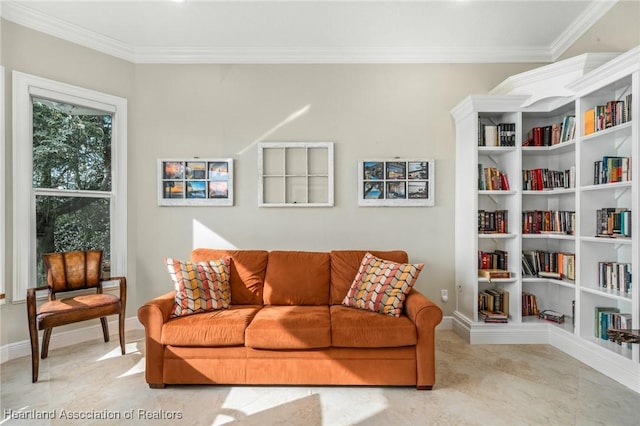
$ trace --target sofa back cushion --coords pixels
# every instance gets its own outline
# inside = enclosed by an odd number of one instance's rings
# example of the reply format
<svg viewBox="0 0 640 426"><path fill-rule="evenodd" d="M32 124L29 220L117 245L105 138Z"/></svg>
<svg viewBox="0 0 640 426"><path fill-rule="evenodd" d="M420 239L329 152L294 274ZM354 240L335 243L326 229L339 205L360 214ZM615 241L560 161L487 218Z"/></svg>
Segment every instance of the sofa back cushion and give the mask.
<svg viewBox="0 0 640 426"><path fill-rule="evenodd" d="M271 251L269 255L269 259L264 284L263 300L265 305L328 305L329 299L330 265L330 256L328 252L275 251Z"/></svg>
<svg viewBox="0 0 640 426"><path fill-rule="evenodd" d="M330 289L330 304L335 305L341 305L350 288L357 274L362 261L366 253L368 252L379 258L399 263L408 263L408 256L406 252L401 250L385 251L345 250L337 250L330 253L331 268Z"/></svg>
<svg viewBox="0 0 640 426"><path fill-rule="evenodd" d="M225 250L219 249L197 248L192 251L191 256L191 262L199 262L217 259L227 256L231 258L229 283L231 291L231 305L261 305L263 302L263 290L269 252L260 250Z"/></svg>

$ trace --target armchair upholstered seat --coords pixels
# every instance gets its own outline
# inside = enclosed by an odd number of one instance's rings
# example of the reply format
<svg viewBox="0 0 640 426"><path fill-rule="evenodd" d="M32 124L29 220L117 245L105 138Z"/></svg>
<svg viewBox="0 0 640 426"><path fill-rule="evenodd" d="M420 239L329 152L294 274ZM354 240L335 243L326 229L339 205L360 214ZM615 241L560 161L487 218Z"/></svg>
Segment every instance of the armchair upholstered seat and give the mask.
<svg viewBox="0 0 640 426"><path fill-rule="evenodd" d="M95 250L45 254L43 258L48 286L27 289L27 309L31 344L32 366L32 382L38 381L39 357L38 330L44 330L41 356L44 360L48 355L48 347L53 327L93 319L100 318L105 342L110 341L106 316L119 314L119 332L121 351L125 355L124 325L126 301L126 277L116 277L102 278L102 251ZM102 283L110 281L119 281L120 296L103 293ZM69 297L58 299L56 294L84 289L95 289L96 293L75 295ZM45 289L49 290L49 299L38 307L36 301L36 291Z"/></svg>

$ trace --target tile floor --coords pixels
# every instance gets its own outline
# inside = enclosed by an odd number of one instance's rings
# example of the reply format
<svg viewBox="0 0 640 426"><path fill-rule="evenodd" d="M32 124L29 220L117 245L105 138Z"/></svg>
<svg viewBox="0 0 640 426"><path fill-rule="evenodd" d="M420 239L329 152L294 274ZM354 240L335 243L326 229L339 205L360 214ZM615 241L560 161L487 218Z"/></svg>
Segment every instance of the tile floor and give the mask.
<svg viewBox="0 0 640 426"><path fill-rule="evenodd" d="M116 338L107 344L99 340L49 351L49 358L41 362L39 383L31 384L30 357L13 360L0 365L0 425L109 425L113 424L166 425L361 425L593 425L640 425L640 395L548 345L469 345L451 331L437 331L437 384L433 391L417 391L412 388L366 387L171 386L158 390L149 389L144 380L143 331L133 330L128 333L127 355L121 356ZM50 418L33 419L38 416Z"/></svg>

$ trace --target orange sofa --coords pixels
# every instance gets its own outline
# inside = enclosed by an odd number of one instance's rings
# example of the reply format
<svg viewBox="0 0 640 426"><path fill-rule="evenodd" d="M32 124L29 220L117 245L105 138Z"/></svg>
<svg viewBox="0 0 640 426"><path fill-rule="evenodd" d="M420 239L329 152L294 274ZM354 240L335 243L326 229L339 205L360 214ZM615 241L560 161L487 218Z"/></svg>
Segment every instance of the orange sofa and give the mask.
<svg viewBox="0 0 640 426"><path fill-rule="evenodd" d="M146 381L151 388L162 388L167 384L212 384L369 385L414 386L418 389L431 389L435 382L435 328L443 318L441 309L413 288L404 303L403 313L399 318L344 306L342 302L352 283L366 251L350 250L322 252L194 249L190 261L197 262L231 256L230 274L231 304L229 308L170 319L175 290L145 303L138 311L138 318L145 328ZM396 262L408 263L408 257L405 251L369 251L375 256Z"/></svg>

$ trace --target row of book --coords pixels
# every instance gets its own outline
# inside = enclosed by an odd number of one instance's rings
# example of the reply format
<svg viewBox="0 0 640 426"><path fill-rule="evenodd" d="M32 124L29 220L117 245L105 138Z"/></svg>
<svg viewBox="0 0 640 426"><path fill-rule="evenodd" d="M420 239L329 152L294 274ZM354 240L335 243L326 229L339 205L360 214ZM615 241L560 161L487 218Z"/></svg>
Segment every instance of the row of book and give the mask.
<svg viewBox="0 0 640 426"><path fill-rule="evenodd" d="M605 340L609 340L607 333L607 329L632 329L632 315L629 313L620 313L619 309L615 307L595 307L595 325L594 327L595 337Z"/></svg>
<svg viewBox="0 0 640 426"><path fill-rule="evenodd" d="M508 323L509 307L509 292L500 288L494 288L478 292L478 312L479 320L488 323Z"/></svg>
<svg viewBox="0 0 640 426"><path fill-rule="evenodd" d="M522 233L525 234L562 234L573 235L576 226L575 211L551 211L534 210L530 211L523 211L522 216Z"/></svg>
<svg viewBox="0 0 640 426"><path fill-rule="evenodd" d="M536 297L533 293L523 292L522 295L522 316L539 316L539 311L537 306Z"/></svg>
<svg viewBox="0 0 640 426"><path fill-rule="evenodd" d="M602 160L598 160L594 162L594 185L607 183L628 181L631 180L631 165L629 157L604 156Z"/></svg>
<svg viewBox="0 0 640 426"><path fill-rule="evenodd" d="M507 175L503 172L497 168L493 167L485 167L484 168L482 164L478 164L478 190L509 190L509 185Z"/></svg>
<svg viewBox="0 0 640 426"><path fill-rule="evenodd" d="M523 182L523 190L542 190L562 188L575 188L575 166L571 166L570 168L563 171L561 170L552 170L545 168L541 168L526 170L522 170Z"/></svg>
<svg viewBox="0 0 640 426"><path fill-rule="evenodd" d="M575 254L573 253L546 251L547 250L522 250L522 272L524 276L529 276L547 278L575 280Z"/></svg>
<svg viewBox="0 0 640 426"><path fill-rule="evenodd" d="M627 238L631 237L632 228L631 217L631 210L626 208L605 208L596 210L596 236L600 237L623 238Z"/></svg>
<svg viewBox="0 0 640 426"><path fill-rule="evenodd" d="M598 105L584 112L584 134L587 135L627 122L631 116L632 94L627 94L623 100L614 100L606 102L604 105Z"/></svg>
<svg viewBox="0 0 640 426"><path fill-rule="evenodd" d="M478 251L478 269L491 269L508 270L508 252L503 250L495 250L491 252L483 251Z"/></svg>
<svg viewBox="0 0 640 426"><path fill-rule="evenodd" d="M569 141L575 138L575 117L572 115L566 115L561 122L554 123L546 126L538 126L534 127L527 132L526 138L523 142L522 146L535 146L539 147L546 146L552 146L560 143Z"/></svg>
<svg viewBox="0 0 640 426"><path fill-rule="evenodd" d="M495 233L508 233L508 210L498 210L492 211L478 210L478 233L482 234Z"/></svg>
<svg viewBox="0 0 640 426"><path fill-rule="evenodd" d="M478 135L479 135L478 146L515 146L516 127L515 123L484 124L480 123Z"/></svg>
<svg viewBox="0 0 640 426"><path fill-rule="evenodd" d="M611 262L603 262L598 262L598 283L599 287L604 289L613 290L630 295L631 293L631 263Z"/></svg>

